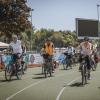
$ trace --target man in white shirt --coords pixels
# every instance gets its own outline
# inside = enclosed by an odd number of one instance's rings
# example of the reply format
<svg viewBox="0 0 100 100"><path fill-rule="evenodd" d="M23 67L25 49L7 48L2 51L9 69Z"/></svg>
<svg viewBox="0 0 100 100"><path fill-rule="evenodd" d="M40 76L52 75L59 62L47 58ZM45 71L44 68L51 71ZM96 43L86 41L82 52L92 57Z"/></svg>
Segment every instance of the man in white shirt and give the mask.
<svg viewBox="0 0 100 100"><path fill-rule="evenodd" d="M13 40L10 44L11 49L12 48L13 55L13 59L15 62L18 58L19 60L22 54L22 52L21 41L19 40L18 39L17 35L13 35L12 38Z"/></svg>
<svg viewBox="0 0 100 100"><path fill-rule="evenodd" d="M72 47L70 43L66 50L69 56L70 55L74 55L74 48L73 45Z"/></svg>
<svg viewBox="0 0 100 100"><path fill-rule="evenodd" d="M19 53L22 54L22 52L21 41L17 39L19 38L15 35L13 35L12 38L13 40L10 44L11 48L12 47L14 55L15 54Z"/></svg>
<svg viewBox="0 0 100 100"><path fill-rule="evenodd" d="M68 46L69 47L67 47L65 52L64 53L66 57L67 58L65 58L67 62L71 69L72 69L73 57L74 53L74 49L72 45L71 44L70 42Z"/></svg>

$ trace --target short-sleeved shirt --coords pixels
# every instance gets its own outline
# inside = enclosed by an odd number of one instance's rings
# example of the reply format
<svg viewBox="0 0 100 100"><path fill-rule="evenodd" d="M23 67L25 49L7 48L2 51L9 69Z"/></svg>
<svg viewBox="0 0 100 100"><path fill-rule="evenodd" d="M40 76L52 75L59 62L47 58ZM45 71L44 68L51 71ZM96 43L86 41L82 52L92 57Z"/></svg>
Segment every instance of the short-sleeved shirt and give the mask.
<svg viewBox="0 0 100 100"><path fill-rule="evenodd" d="M54 51L54 45L51 41L49 45L46 43L45 43L43 48L44 48L45 53L50 54L48 55L53 55Z"/></svg>
<svg viewBox="0 0 100 100"><path fill-rule="evenodd" d="M92 54L92 50L93 46L92 44L88 42L87 44L84 42L83 41L80 45L81 50L80 53L84 55L91 55Z"/></svg>
<svg viewBox="0 0 100 100"><path fill-rule="evenodd" d="M19 40L18 39L16 43L13 42L13 40L10 44L11 48L12 46L13 52L14 53L16 54L17 53L23 54L22 53L21 41Z"/></svg>
<svg viewBox="0 0 100 100"><path fill-rule="evenodd" d="M74 55L74 49L71 45L69 48L68 46L66 50L68 54Z"/></svg>

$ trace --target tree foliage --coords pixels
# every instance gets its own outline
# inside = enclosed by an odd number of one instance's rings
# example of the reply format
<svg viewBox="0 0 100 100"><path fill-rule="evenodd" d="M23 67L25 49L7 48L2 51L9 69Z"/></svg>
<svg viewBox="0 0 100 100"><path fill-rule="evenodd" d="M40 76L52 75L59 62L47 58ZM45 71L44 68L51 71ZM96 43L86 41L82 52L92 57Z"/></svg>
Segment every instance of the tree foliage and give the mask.
<svg viewBox="0 0 100 100"><path fill-rule="evenodd" d="M72 43L74 46L77 42L76 32L75 34L75 32L65 31L55 31L50 29L46 30L48 29L43 29L36 31L34 35L34 46L35 48L34 49L40 50L42 47L46 39L49 38L52 40L55 45L55 47L65 47L70 43Z"/></svg>
<svg viewBox="0 0 100 100"><path fill-rule="evenodd" d="M12 33L17 34L23 31L26 31L24 30L31 27L31 23L28 21L29 13L31 9L31 8L28 7L26 3L28 1L26 0L0 0L0 35L4 34L8 37L10 37Z"/></svg>

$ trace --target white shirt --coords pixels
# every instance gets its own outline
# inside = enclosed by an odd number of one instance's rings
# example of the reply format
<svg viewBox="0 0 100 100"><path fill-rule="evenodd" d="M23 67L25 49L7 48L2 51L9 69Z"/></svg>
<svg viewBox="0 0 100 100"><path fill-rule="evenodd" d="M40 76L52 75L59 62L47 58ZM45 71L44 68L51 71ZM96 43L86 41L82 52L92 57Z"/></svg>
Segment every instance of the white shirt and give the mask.
<svg viewBox="0 0 100 100"><path fill-rule="evenodd" d="M20 40L16 40L18 41L15 43L12 41L10 44L10 45L13 49L13 53L21 53L22 55L22 51L21 42Z"/></svg>
<svg viewBox="0 0 100 100"><path fill-rule="evenodd" d="M71 46L72 47L67 47L67 50L66 50L68 54L72 54L72 56L74 52L74 48Z"/></svg>

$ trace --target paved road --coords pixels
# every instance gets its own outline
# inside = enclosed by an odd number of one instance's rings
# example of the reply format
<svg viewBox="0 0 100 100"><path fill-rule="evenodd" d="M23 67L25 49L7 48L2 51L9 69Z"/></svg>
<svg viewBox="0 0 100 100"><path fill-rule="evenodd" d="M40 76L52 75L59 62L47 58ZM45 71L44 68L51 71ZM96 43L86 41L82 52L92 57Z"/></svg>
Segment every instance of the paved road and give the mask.
<svg viewBox="0 0 100 100"><path fill-rule="evenodd" d="M67 70L63 70L61 65L55 72L53 77L49 77L45 79L43 75L41 75L41 68L34 68L28 69L28 70L24 76L23 75L22 80L16 80L15 81L16 77L10 82L6 82L4 78L4 72L0 72L0 100L100 100L100 68L98 64L98 67L96 71L92 71L92 80L89 80L87 86L86 84L83 88L80 83L81 81L80 72L78 72L78 66L74 66L73 69Z"/></svg>

